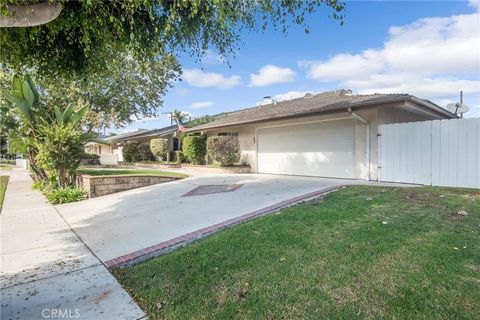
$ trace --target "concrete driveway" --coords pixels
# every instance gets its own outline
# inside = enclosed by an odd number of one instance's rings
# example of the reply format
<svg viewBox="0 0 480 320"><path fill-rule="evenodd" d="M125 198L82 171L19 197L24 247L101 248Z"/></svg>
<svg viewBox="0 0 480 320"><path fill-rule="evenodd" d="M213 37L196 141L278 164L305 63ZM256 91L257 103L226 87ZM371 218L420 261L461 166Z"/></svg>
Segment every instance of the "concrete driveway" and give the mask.
<svg viewBox="0 0 480 320"><path fill-rule="evenodd" d="M199 176L178 181L136 189L69 204L59 205L57 209L78 235L97 256L104 262L210 226L283 201L322 189L351 182L343 180L265 175L242 174L242 175ZM232 185L233 191L200 195L183 196L200 186L211 186ZM214 191L211 187L204 192Z"/></svg>

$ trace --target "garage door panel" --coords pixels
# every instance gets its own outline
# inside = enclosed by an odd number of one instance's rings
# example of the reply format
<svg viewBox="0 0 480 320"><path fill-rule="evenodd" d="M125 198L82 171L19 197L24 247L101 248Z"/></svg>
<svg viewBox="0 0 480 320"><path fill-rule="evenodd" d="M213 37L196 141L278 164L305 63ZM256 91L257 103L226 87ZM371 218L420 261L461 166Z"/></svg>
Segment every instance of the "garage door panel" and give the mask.
<svg viewBox="0 0 480 320"><path fill-rule="evenodd" d="M354 120L342 120L338 121L312 123L308 124L260 129L258 131L258 172L263 173L288 174L332 177L353 178L355 174L354 133Z"/></svg>

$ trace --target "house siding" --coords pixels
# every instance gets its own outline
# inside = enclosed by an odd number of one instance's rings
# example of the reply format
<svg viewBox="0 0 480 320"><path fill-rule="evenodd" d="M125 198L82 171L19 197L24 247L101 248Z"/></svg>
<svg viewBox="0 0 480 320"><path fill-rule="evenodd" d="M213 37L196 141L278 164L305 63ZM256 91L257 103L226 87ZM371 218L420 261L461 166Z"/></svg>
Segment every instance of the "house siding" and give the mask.
<svg viewBox="0 0 480 320"><path fill-rule="evenodd" d="M354 110L356 114L368 122L368 125L355 118L355 178L362 179L378 180L379 143L378 136L378 128L380 124L420 121L431 119L433 117L420 113L412 112L411 110L403 109L401 105L384 105L380 107L376 107ZM301 124L307 122L318 122L321 126L321 121L350 118L354 118L349 112L338 112L336 113L281 120L272 121L213 129L204 131L209 136L214 136L221 132L238 132L238 137L239 145L241 152L241 163L248 163L251 167L253 172L258 172L257 159L257 129L263 127ZM369 141L367 138L367 127L369 127ZM367 156L367 144L369 144L369 153Z"/></svg>

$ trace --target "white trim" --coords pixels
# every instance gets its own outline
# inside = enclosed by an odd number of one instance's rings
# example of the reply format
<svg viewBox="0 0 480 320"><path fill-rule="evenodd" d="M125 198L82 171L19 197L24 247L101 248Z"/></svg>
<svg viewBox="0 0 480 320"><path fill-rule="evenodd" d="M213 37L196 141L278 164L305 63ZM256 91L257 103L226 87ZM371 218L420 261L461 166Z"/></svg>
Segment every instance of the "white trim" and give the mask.
<svg viewBox="0 0 480 320"><path fill-rule="evenodd" d="M367 160L366 158L368 170L368 175L366 180L369 181L370 179L371 174L370 161L370 123L355 112L351 111L352 116L360 121L366 125L366 154ZM349 111L351 110L350 108Z"/></svg>

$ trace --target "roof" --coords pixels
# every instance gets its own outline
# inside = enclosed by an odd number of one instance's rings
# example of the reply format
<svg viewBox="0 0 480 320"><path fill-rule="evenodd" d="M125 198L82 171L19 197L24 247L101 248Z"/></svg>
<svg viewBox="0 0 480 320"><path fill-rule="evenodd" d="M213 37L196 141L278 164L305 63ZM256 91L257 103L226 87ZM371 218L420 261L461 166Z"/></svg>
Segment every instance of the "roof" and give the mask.
<svg viewBox="0 0 480 320"><path fill-rule="evenodd" d="M157 129L149 130L142 129L138 131L120 135L114 136L113 136L111 140L118 141L129 139L142 138L159 136L159 137L170 134L174 133L177 129L177 124L172 126Z"/></svg>
<svg viewBox="0 0 480 320"><path fill-rule="evenodd" d="M89 145L99 144L106 145L110 145L110 142L108 141L103 140L99 139L92 139L86 143L87 147Z"/></svg>
<svg viewBox="0 0 480 320"><path fill-rule="evenodd" d="M147 129L137 129L137 130L130 132L119 134L107 137L105 140L110 141L114 141L121 140L125 138L129 137L148 131Z"/></svg>
<svg viewBox="0 0 480 320"><path fill-rule="evenodd" d="M314 95L310 95L296 99L277 102L227 113L216 120L209 123L190 128L187 132L191 132L214 128L280 119L297 116L339 111L345 110L351 108L375 105L392 102L410 101L441 114L448 118L453 118L457 116L435 104L427 100L420 99L408 94L384 94L352 95L344 90L336 91L326 92Z"/></svg>

